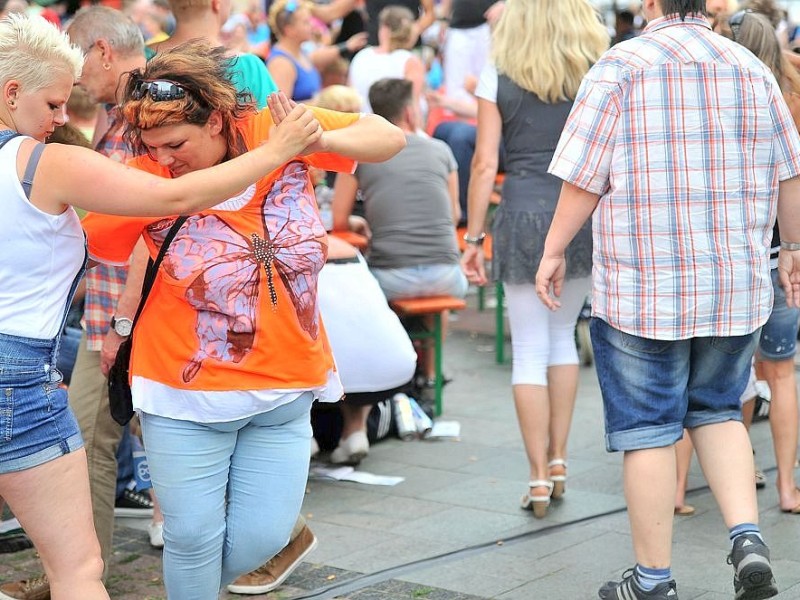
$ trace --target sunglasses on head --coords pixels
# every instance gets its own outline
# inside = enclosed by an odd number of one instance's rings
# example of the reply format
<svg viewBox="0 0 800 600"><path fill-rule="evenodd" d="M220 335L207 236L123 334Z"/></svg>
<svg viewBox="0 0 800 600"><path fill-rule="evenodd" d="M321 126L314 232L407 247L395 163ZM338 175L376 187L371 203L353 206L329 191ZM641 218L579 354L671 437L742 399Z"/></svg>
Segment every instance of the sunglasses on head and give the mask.
<svg viewBox="0 0 800 600"><path fill-rule="evenodd" d="M737 40L742 23L744 19L745 15L753 11L749 9L745 9L747 10L742 10L735 13L728 19L728 23L730 27L733 37L733 41L737 41Z"/></svg>
<svg viewBox="0 0 800 600"><path fill-rule="evenodd" d="M164 101L170 101L185 98L186 92L183 87L171 81L165 80L152 80L150 81L142 81L138 83L132 94L132 98L137 101L149 94L150 98L155 102Z"/></svg>

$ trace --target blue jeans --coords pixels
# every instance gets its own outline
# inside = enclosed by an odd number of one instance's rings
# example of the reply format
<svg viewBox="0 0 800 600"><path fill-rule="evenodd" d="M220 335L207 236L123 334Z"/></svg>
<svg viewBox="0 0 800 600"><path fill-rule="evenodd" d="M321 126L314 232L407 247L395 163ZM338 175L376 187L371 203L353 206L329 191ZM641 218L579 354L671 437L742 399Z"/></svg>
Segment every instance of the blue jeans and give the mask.
<svg viewBox="0 0 800 600"><path fill-rule="evenodd" d="M170 419L149 414L140 415L152 482L164 515L165 550L163 556L164 581L169 600L217 600L220 589L240 575L257 568L286 545L302 504L309 468L311 428L310 422L311 392L305 392L293 401L268 412L231 422L199 423Z"/></svg>
<svg viewBox="0 0 800 600"><path fill-rule="evenodd" d="M452 264L426 264L397 268L372 268L371 272L379 284L388 301L403 298L428 297L442 295L450 295L462 298L467 294L468 282L462 271L459 263Z"/></svg>
<svg viewBox="0 0 800 600"><path fill-rule="evenodd" d="M590 330L598 377L604 404L607 451L623 451L670 446L682 438L684 428L693 428L715 423L741 419L740 397L748 382L751 362L760 331L741 336L695 338L683 340L654 340L625 333L612 327L599 318L592 318Z"/></svg>
<svg viewBox="0 0 800 600"><path fill-rule="evenodd" d="M772 269L771 274L774 294L773 307L767 322L762 328L759 344L758 353L761 358L768 361L780 361L790 359L796 354L798 324L800 320L800 309L787 306L786 295L778 280L777 269Z"/></svg>
<svg viewBox="0 0 800 600"><path fill-rule="evenodd" d="M462 221L467 219L467 193L471 170L471 163L475 150L477 129L475 125L460 121L447 121L439 124L434 131L433 137L443 141L449 146L458 164L459 198L461 209Z"/></svg>
<svg viewBox="0 0 800 600"><path fill-rule="evenodd" d="M117 477L115 498L120 498L128 487L134 478L133 445L129 426L125 425L123 429L118 448L116 452L117 466Z"/></svg>

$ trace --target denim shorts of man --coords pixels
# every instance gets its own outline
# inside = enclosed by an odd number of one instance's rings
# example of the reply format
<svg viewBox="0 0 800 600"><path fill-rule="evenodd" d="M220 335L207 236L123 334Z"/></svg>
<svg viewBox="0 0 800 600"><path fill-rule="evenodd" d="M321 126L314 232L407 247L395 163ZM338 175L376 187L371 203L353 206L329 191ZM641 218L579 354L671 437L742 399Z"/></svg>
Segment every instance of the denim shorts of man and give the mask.
<svg viewBox="0 0 800 600"><path fill-rule="evenodd" d="M703 14L704 0L643 0L643 11L648 24L639 37L615 45L595 64L584 79L548 171L565 181L536 278L537 295L551 308L557 308L564 270L564 248L591 215L593 227L592 341L604 403L607 449L624 452L624 479L636 566L599 588L600 599L678 599L678 590L671 568L672 525L676 484L675 444L687 428L730 535L735 599L770 598L778 593L767 549L759 529L751 445L738 408L760 332L771 311L773 295L769 266L771 232L777 213L785 241L800 241L800 138L776 81L759 60L713 32ZM783 285L793 284L787 300L794 305L800 300L800 253L785 243L778 261Z"/></svg>

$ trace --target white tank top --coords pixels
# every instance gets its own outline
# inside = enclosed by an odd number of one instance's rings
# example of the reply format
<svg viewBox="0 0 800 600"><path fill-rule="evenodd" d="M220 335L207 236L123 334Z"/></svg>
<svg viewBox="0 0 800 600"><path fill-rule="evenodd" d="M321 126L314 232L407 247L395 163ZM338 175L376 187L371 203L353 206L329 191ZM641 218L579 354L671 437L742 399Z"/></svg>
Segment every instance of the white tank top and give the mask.
<svg viewBox="0 0 800 600"><path fill-rule="evenodd" d="M405 64L411 56L410 51L403 49L398 49L386 54L377 52L374 47L367 47L357 53L351 63L349 73L349 85L355 89L363 99L362 113L373 113L368 100L368 94L370 86L381 79L386 78L405 79Z"/></svg>
<svg viewBox="0 0 800 600"><path fill-rule="evenodd" d="M0 203L2 214L0 223L0 333L39 339L52 339L59 331L71 285L82 264L84 257L84 237L78 216L71 207L59 215L50 215L33 206L27 199L16 171L16 157L24 136L19 136L7 142L0 150ZM35 185L47 185L41 178Z"/></svg>

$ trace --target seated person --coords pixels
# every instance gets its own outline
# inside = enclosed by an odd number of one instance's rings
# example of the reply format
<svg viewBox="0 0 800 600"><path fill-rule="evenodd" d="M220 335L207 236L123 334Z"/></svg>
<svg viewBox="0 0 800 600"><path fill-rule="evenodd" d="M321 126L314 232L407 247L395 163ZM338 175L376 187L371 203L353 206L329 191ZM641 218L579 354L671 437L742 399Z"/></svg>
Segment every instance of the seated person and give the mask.
<svg viewBox="0 0 800 600"><path fill-rule="evenodd" d="M339 173L334 187L333 208L334 231L351 229L349 220L359 188L363 196L365 216L371 235L368 259L370 269L389 300L413 297L445 295L464 296L467 289L467 281L460 268L455 226L459 219L457 167L452 152L443 142L415 134L412 83L402 79L382 79L370 87L369 98L373 110L402 129L406 133L407 146L391 159L381 164L360 164L353 175Z"/></svg>
<svg viewBox="0 0 800 600"><path fill-rule="evenodd" d="M337 175L332 203L334 231L351 229L353 222L350 217L359 189L362 194L367 231L362 232L370 236L368 264L388 300L445 295L464 297L469 283L460 268L455 226L459 219L457 164L452 152L444 142L416 134L412 83L408 79L381 79L369 88L369 102L375 114L382 116L404 130L407 146L391 159L381 164L360 164L353 175L342 173ZM432 382L435 373L433 352L427 352L419 363L424 366L423 378ZM432 318L426 318L426 328L432 327Z"/></svg>

